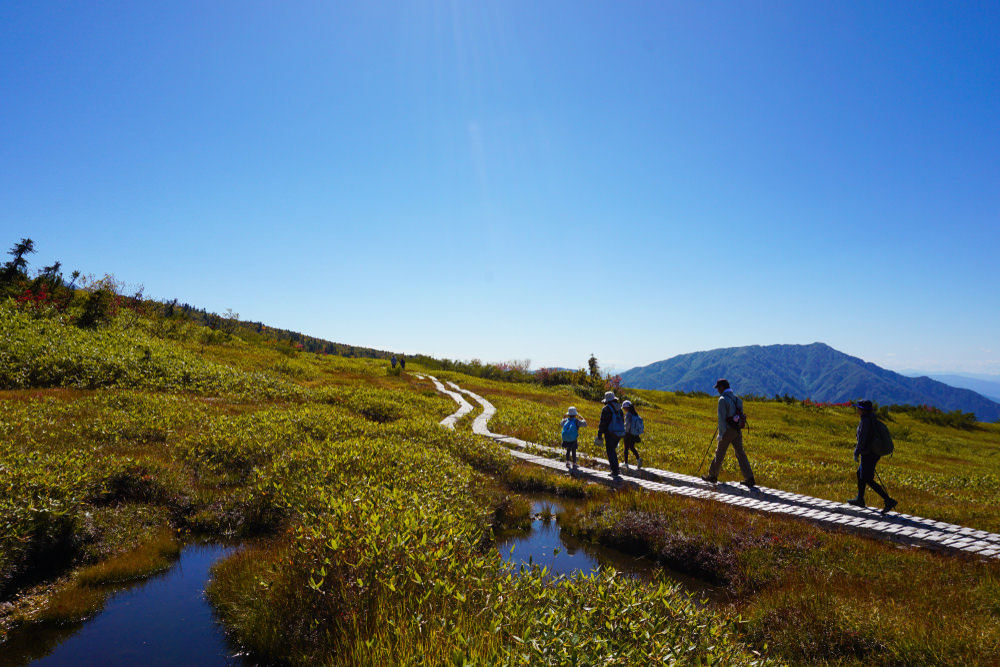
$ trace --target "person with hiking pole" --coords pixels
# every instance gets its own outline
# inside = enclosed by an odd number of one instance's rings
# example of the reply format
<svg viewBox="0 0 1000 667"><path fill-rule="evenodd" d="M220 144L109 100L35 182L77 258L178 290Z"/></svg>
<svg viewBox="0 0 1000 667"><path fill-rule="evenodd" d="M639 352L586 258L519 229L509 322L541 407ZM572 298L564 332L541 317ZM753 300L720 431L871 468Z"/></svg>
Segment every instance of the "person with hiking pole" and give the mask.
<svg viewBox="0 0 1000 667"><path fill-rule="evenodd" d="M623 455L624 461L624 465L627 469L630 449L635 455L637 468L642 468L642 459L635 445L641 441L641 435L644 429L643 421L635 409L633 403L629 400L624 400L621 405L624 412L625 430L625 434L623 438L624 448Z"/></svg>
<svg viewBox="0 0 1000 667"><path fill-rule="evenodd" d="M743 401L739 396L735 395L727 379L719 379L714 387L720 395L717 412L718 417L717 448L707 474L701 477L705 481L716 485L725 454L731 444L744 479L741 483L752 490L756 487L754 475L748 458L745 453L743 445L742 430L745 420L743 413Z"/></svg>
<svg viewBox="0 0 1000 667"><path fill-rule="evenodd" d="M887 513L893 509L898 503L895 499L891 498L882 485L875 481L876 466L881 457L873 450L873 440L875 436L876 418L872 401L865 399L854 404L860 419L856 432L856 444L854 450L854 462L860 461L856 474L857 480L857 496L845 502L865 509L865 489L869 486L881 497L884 503L883 514Z"/></svg>
<svg viewBox="0 0 1000 667"><path fill-rule="evenodd" d="M604 405L601 413L598 431L595 441L595 446L603 439L612 476L616 478L620 478L620 471L616 452L617 444L625 433L624 415L616 397L612 391L607 391L602 401Z"/></svg>

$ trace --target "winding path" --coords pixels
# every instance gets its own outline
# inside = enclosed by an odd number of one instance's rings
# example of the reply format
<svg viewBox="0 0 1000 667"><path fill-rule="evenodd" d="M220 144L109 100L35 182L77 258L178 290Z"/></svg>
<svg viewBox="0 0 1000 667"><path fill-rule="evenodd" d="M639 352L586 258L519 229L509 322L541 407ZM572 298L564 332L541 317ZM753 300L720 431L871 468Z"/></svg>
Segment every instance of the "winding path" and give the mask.
<svg viewBox="0 0 1000 667"><path fill-rule="evenodd" d="M861 509L847 504L764 487L752 492L739 484L721 483L713 486L696 477L653 468L631 469L621 468L622 475L628 479L615 479L606 470L581 466L569 472L562 460L564 450L550 447L491 432L487 425L497 410L486 399L451 382L447 383L450 389L433 376L416 374L419 379L429 379L441 393L448 395L460 405L459 410L442 420L441 425L454 429L459 419L473 411L473 407L461 394L469 396L482 406L482 412L473 420L472 433L487 437L510 448L511 455L519 459L557 471L613 486L633 486L655 491L716 501L760 511L797 517L825 527L849 530L888 541L942 551L975 554L985 558L1000 559L1000 534L992 533L906 514L892 513L884 515L874 508ZM604 468L609 467L606 460L594 457L590 459ZM558 459L550 458L551 453L559 455Z"/></svg>

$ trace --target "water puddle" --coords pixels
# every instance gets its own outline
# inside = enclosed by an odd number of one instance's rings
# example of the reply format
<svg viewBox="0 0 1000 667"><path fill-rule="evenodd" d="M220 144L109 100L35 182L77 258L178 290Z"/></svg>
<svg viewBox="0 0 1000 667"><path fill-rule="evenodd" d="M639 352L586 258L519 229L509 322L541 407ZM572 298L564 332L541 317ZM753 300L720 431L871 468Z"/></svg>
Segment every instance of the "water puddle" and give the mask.
<svg viewBox="0 0 1000 667"><path fill-rule="evenodd" d="M209 569L217 561L232 552L235 548L221 545L195 544L184 548L177 563L168 571L111 596L98 616L82 624L47 628L13 636L0 649L0 665L31 665L35 667L93 667L179 665L194 667L250 665L232 651L204 593L209 577Z"/></svg>
<svg viewBox="0 0 1000 667"><path fill-rule="evenodd" d="M562 531L558 523L558 515L572 500L561 499L555 500L533 500L532 513L534 517L530 530L504 533L497 540L497 548L506 561L516 565L526 565L533 564L546 567L553 576L563 575L571 576L577 572L589 574L601 569L613 568L623 574L651 583L660 574L681 584L684 590L691 593L699 600L715 600L721 595L708 584L691 576L670 570L654 562L596 544L581 541ZM542 518L549 513L553 515L549 519Z"/></svg>

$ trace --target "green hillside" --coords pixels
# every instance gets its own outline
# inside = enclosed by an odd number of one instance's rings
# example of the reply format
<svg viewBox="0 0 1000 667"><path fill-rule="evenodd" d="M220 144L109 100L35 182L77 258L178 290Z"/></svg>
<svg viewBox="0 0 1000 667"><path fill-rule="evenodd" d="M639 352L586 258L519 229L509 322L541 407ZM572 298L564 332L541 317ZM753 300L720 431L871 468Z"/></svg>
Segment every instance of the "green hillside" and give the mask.
<svg viewBox="0 0 1000 667"><path fill-rule="evenodd" d="M195 538L238 540L245 548L219 566L210 596L232 635L261 660L305 665L446 664L790 664L865 665L994 664L1000 645L1000 564L898 547L707 502L606 489L514 464L502 447L468 433L468 416L454 433L437 424L456 407L428 384L379 360L318 354L141 309L104 310L88 321L94 291L69 295L65 305L7 298L0 305L0 638L91 616L112 584L166 568L180 543ZM898 453L881 468L901 511L1000 532L1000 425L948 426L903 413L891 415ZM586 504L561 522L580 537L635 551L727 590L725 601L696 605L672 584L649 584L608 573L548 580L539 569L518 573L505 568L492 547L492 530L525 521L525 489L585 497ZM748 450L761 484L842 501L853 493L851 451L855 419L849 410L796 403L748 401ZM570 403L595 425L601 404L583 397L595 387L504 382L447 370L434 373L488 397L499 410L491 429L545 444L557 444L559 418ZM692 473L703 458L715 426L713 397L628 390L647 422L641 449L647 465ZM565 376L571 382L593 382L581 373Z"/></svg>

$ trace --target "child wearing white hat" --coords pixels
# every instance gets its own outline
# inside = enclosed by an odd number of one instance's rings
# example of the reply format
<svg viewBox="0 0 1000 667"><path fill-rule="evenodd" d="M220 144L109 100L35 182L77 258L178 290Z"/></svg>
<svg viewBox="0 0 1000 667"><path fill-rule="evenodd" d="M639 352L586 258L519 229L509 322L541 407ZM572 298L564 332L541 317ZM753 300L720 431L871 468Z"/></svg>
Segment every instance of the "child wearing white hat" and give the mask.
<svg viewBox="0 0 1000 667"><path fill-rule="evenodd" d="M577 468L577 455L578 433L579 427L587 427L587 422L579 415L576 407L570 405L561 422L561 428L563 445L566 450L566 468Z"/></svg>

